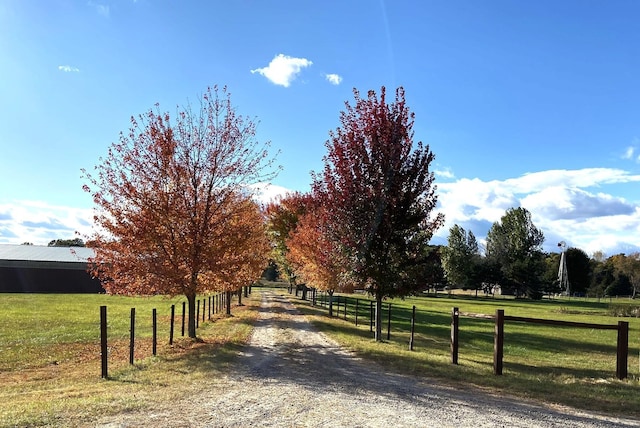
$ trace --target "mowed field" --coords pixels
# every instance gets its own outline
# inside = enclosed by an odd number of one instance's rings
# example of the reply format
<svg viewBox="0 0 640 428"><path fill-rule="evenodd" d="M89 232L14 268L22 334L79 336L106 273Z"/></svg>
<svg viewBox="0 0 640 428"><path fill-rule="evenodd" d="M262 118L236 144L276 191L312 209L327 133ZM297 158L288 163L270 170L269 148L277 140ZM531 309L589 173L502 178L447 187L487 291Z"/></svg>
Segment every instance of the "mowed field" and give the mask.
<svg viewBox="0 0 640 428"><path fill-rule="evenodd" d="M338 295L339 311L333 319L328 319L326 307L320 306L312 307L310 302L294 299L300 309L311 316L318 327L326 331L342 344L354 350L360 355L398 371L436 379L461 387L472 385L511 395L617 415L625 415L640 418L640 319L609 316L609 305L639 305L628 299L601 301L575 298L534 301L460 295L452 296L441 294L437 297L417 297L388 300L383 303L383 343L373 343L369 318L370 304L364 295ZM629 322L629 339L628 380L616 379L616 353L617 331L588 328L564 327L506 321L504 329L504 367L502 376L493 375L494 320L461 316L459 320L459 365L451 365L451 313L455 306L462 313L495 315L497 309L503 309L506 315L599 324L616 325L620 320ZM409 350L411 312L416 305L414 351ZM391 334L387 341L387 312L391 303ZM355 327L355 299L359 300L358 323ZM347 301L346 321L344 321L344 297Z"/></svg>
<svg viewBox="0 0 640 428"><path fill-rule="evenodd" d="M389 300L384 303L383 332L386 340L387 308L391 302L392 319L390 339L375 344L370 333L368 300L362 295L348 295L347 320L341 303L339 316L328 318L326 309L291 295L291 299L318 327L363 357L382 365L382 369L408 373L461 388L474 386L494 392L610 414L640 418L640 319L608 317L608 303L573 299L533 302L523 300L440 296ZM0 331L0 426L72 425L125 411L152 409L155 403L185 397L210 385L210 380L224 374L249 336L258 313L259 293L255 290L240 306L234 306L230 318L216 315L199 326L197 342L181 337L181 307L183 299L141 298L101 295L53 295L1 294ZM629 378L621 381L615 378L616 356L616 331L545 326L507 322L505 326L504 376L493 376L493 320L460 317L459 366L450 364L450 312L455 305L460 311L493 315L498 307L508 315L607 324L615 324L620 320L630 321ZM99 307L108 306L109 354L109 380L101 380ZM135 365L129 365L129 324L131 307L136 307L136 332ZM153 307L158 311L158 356L151 357L151 315ZM413 305L417 306L414 351L408 349L411 311ZM168 346L171 303L176 305L175 345ZM359 325L355 327L355 298L359 299ZM277 293L288 295L286 289L280 288ZM620 304L634 304L627 300Z"/></svg>
<svg viewBox="0 0 640 428"><path fill-rule="evenodd" d="M110 414L152 407L154 403L178 398L206 385L208 379L224 372L250 334L256 314L254 297L243 299L243 306L232 306L233 316L228 318L217 314L204 322L200 321L197 341L181 337L182 299L153 298L79 294L0 294L0 426L37 426L41 425L72 426ZM101 379L100 334L100 308L107 305L108 329L108 362L109 380ZM136 308L136 333L134 366L129 364L130 317L131 308ZM157 310L157 357L152 357L152 311ZM169 346L171 304L176 304L176 320L173 346Z"/></svg>

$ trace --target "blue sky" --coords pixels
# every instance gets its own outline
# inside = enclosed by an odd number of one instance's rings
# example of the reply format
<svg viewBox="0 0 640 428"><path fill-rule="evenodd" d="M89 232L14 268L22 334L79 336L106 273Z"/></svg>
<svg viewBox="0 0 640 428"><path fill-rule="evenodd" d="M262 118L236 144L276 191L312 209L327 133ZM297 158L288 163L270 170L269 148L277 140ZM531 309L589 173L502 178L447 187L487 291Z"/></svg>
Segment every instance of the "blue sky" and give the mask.
<svg viewBox="0 0 640 428"><path fill-rule="evenodd" d="M339 113L355 87L362 92L404 86L408 104L416 114L415 139L430 145L437 157L434 166L441 210L448 220L433 242L446 242L449 227L457 222L482 240L490 226L510 207L523 206L532 212L533 221L546 235L545 250L556 251L560 239L589 253L600 250L609 255L640 250L640 24L640 1L587 1L409 1L397 0L303 1L41 0L0 0L0 243L46 243L52 239L73 237L75 231L86 232L90 226L92 202L82 190L81 168L91 169L128 126L130 117L144 112L158 102L164 112L196 99L211 85L227 85L239 113L259 120L258 140L270 140L283 169L270 190L309 190L310 171L321 169L328 132L338 126Z"/></svg>

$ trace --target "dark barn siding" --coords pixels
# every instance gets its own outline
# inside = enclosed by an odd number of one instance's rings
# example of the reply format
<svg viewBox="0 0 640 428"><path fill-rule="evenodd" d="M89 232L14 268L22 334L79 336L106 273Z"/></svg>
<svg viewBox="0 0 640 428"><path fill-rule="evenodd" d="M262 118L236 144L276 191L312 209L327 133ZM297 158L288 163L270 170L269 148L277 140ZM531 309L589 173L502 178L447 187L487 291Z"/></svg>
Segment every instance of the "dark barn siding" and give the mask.
<svg viewBox="0 0 640 428"><path fill-rule="evenodd" d="M104 292L99 280L92 278L85 270L77 269L43 268L25 267L0 267L0 292L9 293L100 293Z"/></svg>

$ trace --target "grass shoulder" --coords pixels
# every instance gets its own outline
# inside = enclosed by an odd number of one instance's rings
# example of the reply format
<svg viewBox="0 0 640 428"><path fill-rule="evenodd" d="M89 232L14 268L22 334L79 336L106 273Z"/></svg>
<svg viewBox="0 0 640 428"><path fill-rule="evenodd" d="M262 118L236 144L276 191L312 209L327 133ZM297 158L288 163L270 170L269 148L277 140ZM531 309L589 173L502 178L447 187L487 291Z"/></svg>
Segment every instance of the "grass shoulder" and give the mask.
<svg viewBox="0 0 640 428"><path fill-rule="evenodd" d="M365 296L349 295L347 299L347 320L344 319L344 300L333 318L327 317L327 308L291 296L291 300L310 320L315 326L361 357L396 372L431 379L461 389L472 387L496 393L551 405L568 406L615 416L640 418L640 345L637 341L640 333L640 319L624 319L630 322L629 378L622 381L615 379L616 350L616 331L564 328L513 323L505 326L505 357L503 376L493 376L493 320L461 319L459 365L451 365L450 342L450 324L452 307L458 307L464 311L491 315L499 308L514 316L560 319L593 323L614 324L618 321L607 314L607 305L594 302L564 301L533 302L529 301L462 297L415 298L389 300L383 306L384 337L387 326L387 305L391 302L392 320L389 340L374 342L369 323L369 304ZM417 310L413 352L409 350L411 309L414 304ZM359 298L359 325L355 326L355 298Z"/></svg>
<svg viewBox="0 0 640 428"><path fill-rule="evenodd" d="M144 330L150 330L140 315L136 328L140 335L136 340L136 358L133 365L128 365L128 308L136 305L139 315L152 307L170 307L172 302L165 299L107 297L110 311L109 380L100 379L99 325L93 316L76 310L79 306L87 308L101 305L106 296L80 296L29 295L29 304L15 304L27 296L16 296L11 314L3 314L0 318L13 317L12 324L21 328L19 332L0 329L5 338L3 347L19 347L22 352L0 352L3 356L0 362L0 426L76 426L110 415L151 408L160 403L175 402L205 388L215 388L217 378L227 371L242 346L250 336L257 314L260 296L255 293L243 300L243 306L233 306L231 317L216 315L209 321L200 323L197 340L180 337L170 347L168 343L168 327L159 332L157 356L151 356L152 338ZM43 316L32 309L34 300L47 299L48 329L32 320ZM98 332L85 333L88 324ZM50 330L67 331L63 336ZM0 319L0 325L6 326L5 319ZM160 326L164 325L159 310Z"/></svg>

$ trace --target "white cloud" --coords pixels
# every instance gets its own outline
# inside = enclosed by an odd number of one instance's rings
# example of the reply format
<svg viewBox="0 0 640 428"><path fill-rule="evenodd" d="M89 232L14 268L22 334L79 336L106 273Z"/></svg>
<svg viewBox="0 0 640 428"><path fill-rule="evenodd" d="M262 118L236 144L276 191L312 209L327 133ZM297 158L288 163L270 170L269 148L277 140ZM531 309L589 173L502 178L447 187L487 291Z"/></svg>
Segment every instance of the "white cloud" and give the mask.
<svg viewBox="0 0 640 428"><path fill-rule="evenodd" d="M79 72L81 71L77 68L72 66L66 65L60 65L59 67L58 65L58 70L65 72Z"/></svg>
<svg viewBox="0 0 640 428"><path fill-rule="evenodd" d="M265 205L276 200L293 191L284 187L262 182L264 183L257 183L253 185L249 186L255 192L258 202Z"/></svg>
<svg viewBox="0 0 640 428"><path fill-rule="evenodd" d="M289 87L291 83L301 72L303 68L311 66L313 64L310 60L303 58L297 58L288 56L281 54L277 54L267 67L251 70L251 73L259 73L275 84L280 86Z"/></svg>
<svg viewBox="0 0 640 428"><path fill-rule="evenodd" d="M25 242L30 242L36 245L45 245L53 239L74 239L77 231L83 237L91 233L91 223L93 215L92 209L84 209L62 206L57 206L38 201L11 201L13 202L0 204L0 244L21 244Z"/></svg>
<svg viewBox="0 0 640 428"><path fill-rule="evenodd" d="M622 157L624 159L633 159L634 155L635 148L633 146L629 146L626 150Z"/></svg>
<svg viewBox="0 0 640 428"><path fill-rule="evenodd" d="M80 208L65 206L59 206L40 201L19 200L8 202L0 203L0 244L21 244L27 242L37 245L46 245L53 239L72 239L78 237L85 239L94 233L92 221L94 213L92 208ZM291 192L288 188L268 183L259 183L251 186L259 203L266 204Z"/></svg>
<svg viewBox="0 0 640 428"><path fill-rule="evenodd" d="M555 244L564 239L569 245L583 249L588 255L600 249L610 255L619 252L640 251L640 245L636 240L640 233L640 204L601 191L595 192L589 189L600 189L608 185L638 182L640 177L621 170L602 168L588 168L579 170L552 170L526 174L516 178L488 181L464 178L452 183L437 183L439 196L439 210L445 214L447 224L436 233L441 240L446 239L450 227L457 224L472 232L482 241L492 224L500 219L508 208L522 206L531 212L534 224L544 232L546 239L544 248L548 251L555 251Z"/></svg>
<svg viewBox="0 0 640 428"><path fill-rule="evenodd" d="M434 172L435 175L446 179L451 179L455 178L455 174L448 168L444 168L442 169L435 169Z"/></svg>
<svg viewBox="0 0 640 428"><path fill-rule="evenodd" d="M89 0L88 5L94 8L97 12L99 14L107 18L110 16L110 7L107 5L102 4L93 2L94 1L90 1Z"/></svg>
<svg viewBox="0 0 640 428"><path fill-rule="evenodd" d="M492 224L500 219L508 208L521 206L531 211L533 223L544 232L546 240L543 248L547 251L558 251L556 243L565 240L570 246L580 248L590 255L597 251L602 251L607 255L640 251L640 202L627 200L606 192L606 185L640 182L640 177L618 169L594 168L590 169L542 171L504 180L483 181L477 178L461 178L454 182L436 183L438 187L438 210L446 215L446 225L439 230L434 238L434 243L446 243L449 228L456 223L473 232L481 244ZM85 236L91 234L93 210L51 205L43 202L25 201L14 201L10 203L0 203L0 243L20 244L24 242L45 245L52 239L60 238L67 239L75 237L76 231ZM287 188L267 183L260 183L252 186L260 203L267 203L291 191Z"/></svg>
<svg viewBox="0 0 640 428"><path fill-rule="evenodd" d="M343 80L342 76L341 76L337 74L326 74L325 77L327 81L334 85L339 85L342 81Z"/></svg>

